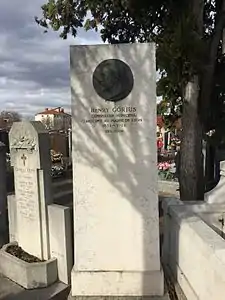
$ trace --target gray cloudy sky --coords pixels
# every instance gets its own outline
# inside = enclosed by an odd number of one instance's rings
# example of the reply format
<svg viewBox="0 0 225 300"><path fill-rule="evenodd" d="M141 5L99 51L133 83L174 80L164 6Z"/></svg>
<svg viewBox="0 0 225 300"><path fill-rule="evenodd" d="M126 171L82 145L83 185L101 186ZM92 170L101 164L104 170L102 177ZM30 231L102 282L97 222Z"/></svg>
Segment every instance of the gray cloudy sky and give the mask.
<svg viewBox="0 0 225 300"><path fill-rule="evenodd" d="M38 27L34 20L35 15L40 16L40 7L48 0L0 0L0 100L0 110L16 110L24 116L33 115L46 107L52 107L63 106L68 112L70 108L69 65L69 45L74 44L92 44L101 43L100 37L94 32L88 32L80 31L77 39L69 38L65 42L58 37L58 33L51 32L44 34L42 28Z"/></svg>

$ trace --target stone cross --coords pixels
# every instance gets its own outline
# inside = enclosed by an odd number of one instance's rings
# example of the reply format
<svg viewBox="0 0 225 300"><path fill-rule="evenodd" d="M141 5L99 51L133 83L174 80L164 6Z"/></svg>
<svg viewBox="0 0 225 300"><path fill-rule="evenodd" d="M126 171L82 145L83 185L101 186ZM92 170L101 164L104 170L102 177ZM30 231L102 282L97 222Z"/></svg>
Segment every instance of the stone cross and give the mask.
<svg viewBox="0 0 225 300"><path fill-rule="evenodd" d="M21 156L22 162L23 160L23 164L25 167L25 163L27 158L24 154Z"/></svg>

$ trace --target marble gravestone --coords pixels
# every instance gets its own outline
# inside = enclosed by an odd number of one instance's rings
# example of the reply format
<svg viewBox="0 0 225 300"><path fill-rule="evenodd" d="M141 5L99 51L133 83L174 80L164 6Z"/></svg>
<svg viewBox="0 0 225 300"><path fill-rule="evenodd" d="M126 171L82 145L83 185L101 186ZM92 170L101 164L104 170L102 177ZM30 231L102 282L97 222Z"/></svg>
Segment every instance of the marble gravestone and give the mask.
<svg viewBox="0 0 225 300"><path fill-rule="evenodd" d="M14 169L15 193L16 227L16 235L18 244L27 252L41 259L45 259L46 260L50 258L49 231L48 224L48 214L47 205L52 202L51 187L51 177L50 172L51 168L50 149L49 137L47 132L41 122L15 122L12 127L9 136L10 145L11 163Z"/></svg>
<svg viewBox="0 0 225 300"><path fill-rule="evenodd" d="M160 264L159 241L158 194L157 184L156 153L156 89L155 46L151 43L144 44L99 45L85 46L70 46L71 72L73 165L74 187L74 235L75 249L71 283L73 296L138 296L163 295L163 274Z"/></svg>

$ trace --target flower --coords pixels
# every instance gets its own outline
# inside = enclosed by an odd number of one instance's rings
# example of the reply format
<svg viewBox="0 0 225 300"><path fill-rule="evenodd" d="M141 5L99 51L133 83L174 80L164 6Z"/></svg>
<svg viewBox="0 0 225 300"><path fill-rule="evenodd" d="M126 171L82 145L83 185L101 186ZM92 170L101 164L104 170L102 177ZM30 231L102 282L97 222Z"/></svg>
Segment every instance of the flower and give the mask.
<svg viewBox="0 0 225 300"><path fill-rule="evenodd" d="M160 170L164 170L165 171L170 169L171 168L171 164L168 162L162 162L158 163L158 169Z"/></svg>

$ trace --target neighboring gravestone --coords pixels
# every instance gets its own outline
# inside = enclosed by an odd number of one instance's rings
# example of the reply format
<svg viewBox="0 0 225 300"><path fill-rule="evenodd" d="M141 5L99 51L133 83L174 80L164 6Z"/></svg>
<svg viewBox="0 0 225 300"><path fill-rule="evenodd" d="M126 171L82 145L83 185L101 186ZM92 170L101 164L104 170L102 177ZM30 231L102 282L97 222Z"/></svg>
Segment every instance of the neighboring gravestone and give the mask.
<svg viewBox="0 0 225 300"><path fill-rule="evenodd" d="M48 206L49 225L50 241L50 247L51 257L57 258L58 272L58 277L60 281L66 284L70 284L71 278L71 272L73 265L73 256L72 233L72 227L71 214L72 210L71 208L55 204L53 204Z"/></svg>
<svg viewBox="0 0 225 300"><path fill-rule="evenodd" d="M204 199L205 201L210 204L220 204L225 203L225 161L220 161L220 177L219 181L215 187L206 193L205 192Z"/></svg>
<svg viewBox="0 0 225 300"><path fill-rule="evenodd" d="M6 149L5 145L1 142L0 143L0 247L6 243L7 241L8 230L7 229L7 198L6 179L7 174L6 163Z"/></svg>
<svg viewBox="0 0 225 300"><path fill-rule="evenodd" d="M51 187L51 172L50 145L48 132L45 129L41 122L19 122L13 124L9 137L10 139L10 145L11 163L14 168L15 194L16 208L16 236L18 244L27 252L41 259L48 260L50 256L48 218L47 205L52 202ZM12 217L13 213L11 210L10 214Z"/></svg>
<svg viewBox="0 0 225 300"><path fill-rule="evenodd" d="M155 52L154 44L125 44L121 45L71 46L70 52L71 60L72 120L73 140L74 212L74 236L75 242L74 265L72 273L72 296L128 296L163 295L163 273L160 265L159 242L159 230L157 172L156 163L157 158L156 137L156 85Z"/></svg>

